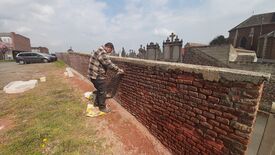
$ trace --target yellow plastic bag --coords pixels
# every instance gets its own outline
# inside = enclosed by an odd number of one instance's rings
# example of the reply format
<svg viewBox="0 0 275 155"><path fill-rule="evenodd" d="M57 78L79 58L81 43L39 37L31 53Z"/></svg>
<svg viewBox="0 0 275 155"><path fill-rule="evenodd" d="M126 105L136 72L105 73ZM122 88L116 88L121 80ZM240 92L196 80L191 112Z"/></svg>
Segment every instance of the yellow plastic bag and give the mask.
<svg viewBox="0 0 275 155"><path fill-rule="evenodd" d="M98 108L94 107L93 104L89 103L88 102L86 112L86 116L91 117L95 117L104 115L107 113L98 110Z"/></svg>

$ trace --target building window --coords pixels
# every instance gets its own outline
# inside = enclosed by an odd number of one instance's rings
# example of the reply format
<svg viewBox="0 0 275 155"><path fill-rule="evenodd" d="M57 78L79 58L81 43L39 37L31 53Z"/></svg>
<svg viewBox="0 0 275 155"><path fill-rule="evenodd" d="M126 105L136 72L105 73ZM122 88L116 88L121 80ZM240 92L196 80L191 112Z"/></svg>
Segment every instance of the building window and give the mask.
<svg viewBox="0 0 275 155"><path fill-rule="evenodd" d="M255 27L251 28L249 35L249 37L253 37L254 35L254 28Z"/></svg>
<svg viewBox="0 0 275 155"><path fill-rule="evenodd" d="M245 48L246 48L247 40L245 37L242 37L240 44L240 47Z"/></svg>

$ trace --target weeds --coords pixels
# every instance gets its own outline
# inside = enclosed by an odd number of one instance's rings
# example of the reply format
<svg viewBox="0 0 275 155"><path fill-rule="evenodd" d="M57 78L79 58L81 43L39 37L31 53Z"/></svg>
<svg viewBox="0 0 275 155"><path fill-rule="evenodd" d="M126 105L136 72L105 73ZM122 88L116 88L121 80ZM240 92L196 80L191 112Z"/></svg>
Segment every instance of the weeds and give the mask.
<svg viewBox="0 0 275 155"><path fill-rule="evenodd" d="M1 110L0 117L5 116L15 116L15 127L9 130L2 135L0 133L0 138L7 139L2 143L0 143L0 154L8 155L9 154L110 154L109 150L105 150L102 146L105 140L98 137L94 128L86 126L86 118L84 114L86 106L80 98L81 94L68 85L61 77L52 74L47 76L47 82L43 83L39 83L37 87L29 91L19 95L12 95L4 98L6 101L0 103ZM57 69L66 66L62 61L55 62Z"/></svg>

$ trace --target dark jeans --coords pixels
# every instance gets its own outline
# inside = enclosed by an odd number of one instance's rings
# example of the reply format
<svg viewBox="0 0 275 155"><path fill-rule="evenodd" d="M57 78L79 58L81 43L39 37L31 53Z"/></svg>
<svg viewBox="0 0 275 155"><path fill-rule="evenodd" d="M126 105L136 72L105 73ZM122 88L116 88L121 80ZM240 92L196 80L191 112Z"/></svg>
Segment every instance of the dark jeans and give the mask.
<svg viewBox="0 0 275 155"><path fill-rule="evenodd" d="M94 86L97 90L96 93L96 97L95 102L94 104L98 106L100 108L106 108L105 99L106 101L106 81L103 79L90 79Z"/></svg>

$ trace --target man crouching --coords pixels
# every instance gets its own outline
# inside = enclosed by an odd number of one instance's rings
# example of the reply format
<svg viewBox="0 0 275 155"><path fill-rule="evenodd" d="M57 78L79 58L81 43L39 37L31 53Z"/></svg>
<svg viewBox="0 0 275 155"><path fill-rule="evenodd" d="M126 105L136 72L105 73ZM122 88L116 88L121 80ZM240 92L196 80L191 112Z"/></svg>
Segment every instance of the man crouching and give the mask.
<svg viewBox="0 0 275 155"><path fill-rule="evenodd" d="M105 103L106 97L106 73L108 69L111 69L116 71L119 73L123 73L124 71L114 64L113 64L108 55L112 53L114 49L114 47L112 43L108 42L103 46L101 46L98 50L91 54L89 65L88 76L96 89L97 89L96 93L96 97L94 105L99 107L99 110L107 113L111 110L107 108Z"/></svg>

